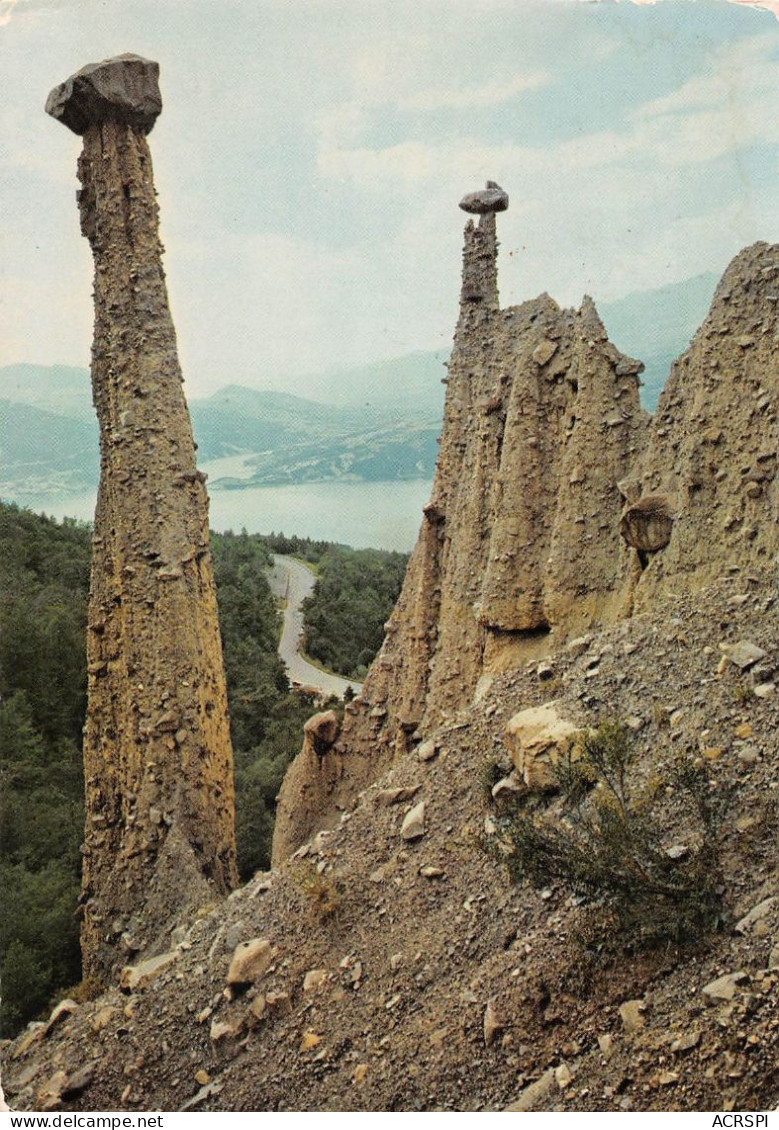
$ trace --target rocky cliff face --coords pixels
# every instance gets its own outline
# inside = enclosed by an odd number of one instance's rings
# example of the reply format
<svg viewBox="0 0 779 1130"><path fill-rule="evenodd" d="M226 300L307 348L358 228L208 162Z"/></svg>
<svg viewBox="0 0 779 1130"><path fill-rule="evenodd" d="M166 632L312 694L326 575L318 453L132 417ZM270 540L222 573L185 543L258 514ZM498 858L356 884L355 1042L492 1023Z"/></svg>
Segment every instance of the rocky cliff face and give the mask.
<svg viewBox="0 0 779 1130"><path fill-rule="evenodd" d="M501 311L498 301L495 213L488 209L466 227L460 313L449 369L444 421L435 481L398 604L388 624L385 643L366 680L362 694L348 709L342 738L318 769L329 778L330 813L414 741L470 703L480 678L547 652L595 623L609 623L625 609L632 555L618 533L623 500L618 486L644 449L648 418L638 403L641 363L624 356L611 344L590 298L577 311L561 309L548 295ZM276 835L286 844L302 842L296 829L284 788Z"/></svg>
<svg viewBox="0 0 779 1130"><path fill-rule="evenodd" d="M640 506L649 496L667 515L662 548L643 557L646 568L635 591L638 608L670 589L695 588L732 568L761 571L776 567L779 496L776 459L779 453L779 361L777 315L779 296L779 247L760 242L740 253L729 265L717 289L708 316L687 351L675 363L653 419L646 453L635 469L635 508L627 513L639 538L648 524L641 521Z"/></svg>
<svg viewBox="0 0 779 1130"><path fill-rule="evenodd" d="M100 425L101 473L94 532L88 632L88 709L84 743L86 815L82 897L84 977L103 982L133 953L165 948L166 930L187 910L225 893L236 881L233 822L234 802L227 702L209 545L207 498L202 474L198 472L163 273L151 159L146 137L160 108L156 64L127 55L81 72L51 94L47 109L84 137L79 165L81 226L92 247L95 265L95 327L92 360L93 397Z"/></svg>

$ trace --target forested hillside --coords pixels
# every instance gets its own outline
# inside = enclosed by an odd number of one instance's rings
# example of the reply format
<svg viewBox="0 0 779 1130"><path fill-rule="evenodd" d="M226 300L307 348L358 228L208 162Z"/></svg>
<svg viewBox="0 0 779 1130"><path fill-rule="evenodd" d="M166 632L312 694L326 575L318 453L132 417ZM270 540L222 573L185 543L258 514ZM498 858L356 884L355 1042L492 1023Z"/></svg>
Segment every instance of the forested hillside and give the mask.
<svg viewBox="0 0 779 1130"><path fill-rule="evenodd" d="M1 1018L3 1035L11 1034L46 1005L54 993L80 981L78 925L74 915L79 886L83 814L81 735L86 705L85 639L89 578L90 527L70 520L61 523L0 502L0 804L0 897L4 912L0 921L3 997ZM352 551L307 539L227 533L212 535L235 759L238 860L242 878L269 864L275 798L287 765L299 750L303 723L315 707L310 697L290 693L285 670L276 652L280 617L266 577L271 551L292 553L318 564L322 577L311 608L321 652L347 668L365 666L381 642L381 627L406 562L402 555ZM324 607L332 599L332 614Z"/></svg>
<svg viewBox="0 0 779 1130"><path fill-rule="evenodd" d="M328 668L350 678L362 679L382 643L385 624L398 598L408 560L405 554L368 549L358 550L333 545L328 547L318 560L318 578L314 592L304 603L304 635L307 654Z"/></svg>

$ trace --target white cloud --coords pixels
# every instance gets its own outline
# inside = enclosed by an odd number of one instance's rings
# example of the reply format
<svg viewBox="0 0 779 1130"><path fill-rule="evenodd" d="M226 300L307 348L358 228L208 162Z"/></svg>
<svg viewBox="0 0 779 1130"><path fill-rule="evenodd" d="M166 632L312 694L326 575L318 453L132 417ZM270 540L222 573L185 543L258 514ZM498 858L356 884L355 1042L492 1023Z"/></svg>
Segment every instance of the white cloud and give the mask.
<svg viewBox="0 0 779 1130"><path fill-rule="evenodd" d="M0 27L7 25L11 19L15 8L21 0L0 0Z"/></svg>

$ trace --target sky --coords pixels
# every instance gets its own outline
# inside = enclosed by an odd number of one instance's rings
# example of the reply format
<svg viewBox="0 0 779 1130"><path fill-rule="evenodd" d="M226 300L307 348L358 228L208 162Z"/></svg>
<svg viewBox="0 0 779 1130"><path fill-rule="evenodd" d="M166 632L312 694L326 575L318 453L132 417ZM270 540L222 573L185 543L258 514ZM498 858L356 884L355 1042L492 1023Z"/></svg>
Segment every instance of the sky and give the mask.
<svg viewBox="0 0 779 1130"><path fill-rule="evenodd" d="M719 275L736 252L756 239L779 240L779 6L681 0L639 4L567 0L41 0L0 0L0 62L5 86L0 111L0 363L88 365L92 323L90 251L80 234L75 199L79 138L42 112L48 91L84 64L129 50L160 62L163 112L150 136L171 304L189 393L198 397L232 382L306 392L306 374L425 350L450 348L457 311L464 214L456 207L461 196L492 178L509 191L510 209L499 217L501 299L504 306L547 291L563 304L578 305L586 292L604 303L711 271Z"/></svg>

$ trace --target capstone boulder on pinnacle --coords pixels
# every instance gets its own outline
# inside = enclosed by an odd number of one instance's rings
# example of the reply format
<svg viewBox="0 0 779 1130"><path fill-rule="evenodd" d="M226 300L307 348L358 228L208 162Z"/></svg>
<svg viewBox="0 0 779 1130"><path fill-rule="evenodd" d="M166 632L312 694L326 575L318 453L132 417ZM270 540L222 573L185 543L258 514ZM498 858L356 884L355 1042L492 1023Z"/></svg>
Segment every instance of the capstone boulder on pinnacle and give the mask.
<svg viewBox="0 0 779 1130"><path fill-rule="evenodd" d="M91 126L107 121L130 125L149 134L163 107L158 82L160 65L133 54L124 54L96 63L88 64L51 91L46 101L46 112L80 136Z"/></svg>
<svg viewBox="0 0 779 1130"><path fill-rule="evenodd" d="M460 202L459 207L466 212L479 215L504 211L508 209L509 199L508 195L496 182L488 181L484 189L466 194Z"/></svg>

